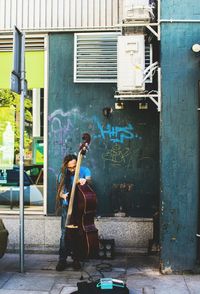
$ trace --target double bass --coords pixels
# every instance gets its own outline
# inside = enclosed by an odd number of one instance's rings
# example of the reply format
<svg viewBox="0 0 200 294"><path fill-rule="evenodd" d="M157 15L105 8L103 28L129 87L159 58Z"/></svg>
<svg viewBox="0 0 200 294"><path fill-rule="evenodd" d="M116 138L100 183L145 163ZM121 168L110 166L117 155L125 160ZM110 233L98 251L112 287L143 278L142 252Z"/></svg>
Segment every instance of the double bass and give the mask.
<svg viewBox="0 0 200 294"><path fill-rule="evenodd" d="M92 188L87 183L83 185L77 184L79 177L79 175L82 159L85 154L88 150L88 147L90 143L90 135L84 132L82 139L84 140L80 147L79 152L77 158L77 162L73 181L72 188L70 194L69 203L66 221L65 226L67 229L67 235L71 240L73 248L74 255L80 260L87 258L94 258L98 256L99 248L99 244L98 231L94 223L94 219L96 211L96 207L97 203L96 195Z"/></svg>

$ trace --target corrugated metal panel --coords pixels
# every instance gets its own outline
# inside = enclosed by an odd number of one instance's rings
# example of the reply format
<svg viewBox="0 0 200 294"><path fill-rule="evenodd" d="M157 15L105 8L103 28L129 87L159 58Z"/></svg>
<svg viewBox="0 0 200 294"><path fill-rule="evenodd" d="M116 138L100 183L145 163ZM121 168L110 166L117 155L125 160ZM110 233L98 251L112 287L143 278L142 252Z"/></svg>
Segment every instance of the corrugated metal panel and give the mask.
<svg viewBox="0 0 200 294"><path fill-rule="evenodd" d="M115 29L115 27L119 22L119 5L122 0L0 0L0 31L8 31L12 30L15 24L19 29L30 30L45 30L52 31L50 30L85 29L83 30L92 29Z"/></svg>

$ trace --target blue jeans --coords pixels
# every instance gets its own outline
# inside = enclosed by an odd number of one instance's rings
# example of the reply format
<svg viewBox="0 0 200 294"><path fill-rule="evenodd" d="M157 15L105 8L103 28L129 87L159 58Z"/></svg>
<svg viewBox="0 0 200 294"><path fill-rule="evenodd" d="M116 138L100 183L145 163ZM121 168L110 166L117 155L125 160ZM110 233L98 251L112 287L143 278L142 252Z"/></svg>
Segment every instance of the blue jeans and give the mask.
<svg viewBox="0 0 200 294"><path fill-rule="evenodd" d="M71 255L71 248L69 240L67 240L67 230L65 226L66 219L67 215L68 206L66 206L62 205L61 220L61 234L60 241L59 256L59 260L64 261L66 261L67 256Z"/></svg>

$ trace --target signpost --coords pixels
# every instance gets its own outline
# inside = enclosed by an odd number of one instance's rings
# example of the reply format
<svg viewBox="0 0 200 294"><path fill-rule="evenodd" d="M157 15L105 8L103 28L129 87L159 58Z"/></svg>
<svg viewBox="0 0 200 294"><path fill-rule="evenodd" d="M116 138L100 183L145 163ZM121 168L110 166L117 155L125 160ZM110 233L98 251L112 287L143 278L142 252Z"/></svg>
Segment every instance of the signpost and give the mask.
<svg viewBox="0 0 200 294"><path fill-rule="evenodd" d="M14 31L13 33L14 37L13 44L13 70L11 74L11 90L21 95L20 100L20 202L19 200L20 208L20 223L19 227L20 239L20 272L23 273L24 271L24 112L25 114L24 107L24 98L25 100L27 86L25 78L25 35L16 27L14 27Z"/></svg>

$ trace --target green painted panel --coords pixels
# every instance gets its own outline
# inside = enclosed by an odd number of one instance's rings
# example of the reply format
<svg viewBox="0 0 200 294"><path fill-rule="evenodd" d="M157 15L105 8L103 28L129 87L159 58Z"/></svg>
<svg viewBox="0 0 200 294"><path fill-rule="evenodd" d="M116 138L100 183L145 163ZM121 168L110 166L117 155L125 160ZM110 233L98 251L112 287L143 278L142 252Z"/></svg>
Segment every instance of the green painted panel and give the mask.
<svg viewBox="0 0 200 294"><path fill-rule="evenodd" d="M39 51L37 52L26 52L26 61L25 59L26 65L26 78L28 82L28 87L29 89L36 88L44 88L44 53L43 51Z"/></svg>
<svg viewBox="0 0 200 294"><path fill-rule="evenodd" d="M158 149L159 131L159 115L155 106L151 102L147 111L138 110L138 102L126 102L123 110L115 110L114 105L114 92L117 84L73 83L73 50L74 38L73 34L51 34L49 40L49 67L48 132L48 213L55 213L56 178L59 172L62 160L65 154L77 152L81 141L81 137L84 132L88 132L91 136L91 142L88 154L84 160L83 165L89 166L92 172L93 184L98 200L98 215L110 215L115 211L121 209L131 216L151 216L158 206L159 182L159 153ZM107 118L102 114L105 107L114 109L111 116Z"/></svg>
<svg viewBox="0 0 200 294"><path fill-rule="evenodd" d="M10 77L12 69L12 53L10 52L0 52L0 69L1 73L0 78L0 88L6 89L10 88Z"/></svg>
<svg viewBox="0 0 200 294"><path fill-rule="evenodd" d="M27 52L25 53L26 73L26 78L28 82L28 87L29 89L36 88L44 88L44 53L43 51L40 51L36 52ZM4 88L5 89L10 88L10 77L12 69L13 63L13 53L11 52L0 52L0 69L2 74L0 76L0 88Z"/></svg>

